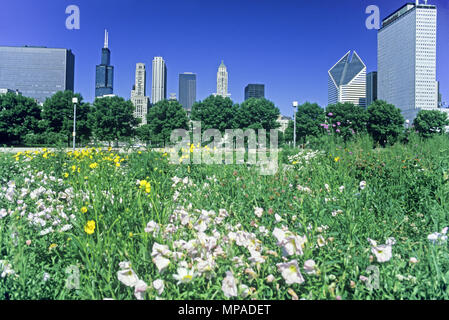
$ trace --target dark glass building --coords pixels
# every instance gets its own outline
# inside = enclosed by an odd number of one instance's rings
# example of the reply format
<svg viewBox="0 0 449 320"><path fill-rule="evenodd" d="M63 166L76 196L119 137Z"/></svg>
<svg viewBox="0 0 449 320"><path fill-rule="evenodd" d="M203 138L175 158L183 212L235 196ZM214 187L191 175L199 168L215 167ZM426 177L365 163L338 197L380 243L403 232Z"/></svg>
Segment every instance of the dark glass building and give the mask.
<svg viewBox="0 0 449 320"><path fill-rule="evenodd" d="M33 98L41 103L59 91L69 90L74 91L74 72L75 58L71 50L54 48L25 46L26 47L12 47L0 46L0 88L9 89L14 91L18 90L24 96Z"/></svg>
<svg viewBox="0 0 449 320"><path fill-rule="evenodd" d="M250 84L246 86L245 91L245 100L247 100L251 98L265 98L265 85L261 84Z"/></svg>
<svg viewBox="0 0 449 320"><path fill-rule="evenodd" d="M370 72L367 76L366 87L367 85L366 91L367 95L366 99L367 103L367 107L371 105L372 103L378 99L377 88L377 72L373 71L375 72Z"/></svg>
<svg viewBox="0 0 449 320"><path fill-rule="evenodd" d="M101 64L96 66L96 81L95 96L100 97L105 95L109 95L113 94L113 87L114 67L110 65L110 60L111 52L108 47L108 34L105 30L105 41L104 48L102 48Z"/></svg>
<svg viewBox="0 0 449 320"><path fill-rule="evenodd" d="M179 74L179 101L182 106L186 109L191 109L196 100L196 74L190 73Z"/></svg>

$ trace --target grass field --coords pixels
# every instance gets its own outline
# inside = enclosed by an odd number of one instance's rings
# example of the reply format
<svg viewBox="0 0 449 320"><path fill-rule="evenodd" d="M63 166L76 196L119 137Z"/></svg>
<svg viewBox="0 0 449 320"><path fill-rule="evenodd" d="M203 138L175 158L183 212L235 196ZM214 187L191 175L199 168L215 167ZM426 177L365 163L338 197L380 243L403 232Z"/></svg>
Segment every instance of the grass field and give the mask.
<svg viewBox="0 0 449 320"><path fill-rule="evenodd" d="M242 165L169 165L168 154L152 152L117 154L112 150L86 149L79 152L40 152L0 155L0 299L313 299L449 299L449 254L446 234L449 223L449 138L443 136L424 141L413 136L408 144L374 149L367 137L343 146L330 140L321 146L303 150L282 150L278 174L270 176L261 176L257 167Z"/></svg>

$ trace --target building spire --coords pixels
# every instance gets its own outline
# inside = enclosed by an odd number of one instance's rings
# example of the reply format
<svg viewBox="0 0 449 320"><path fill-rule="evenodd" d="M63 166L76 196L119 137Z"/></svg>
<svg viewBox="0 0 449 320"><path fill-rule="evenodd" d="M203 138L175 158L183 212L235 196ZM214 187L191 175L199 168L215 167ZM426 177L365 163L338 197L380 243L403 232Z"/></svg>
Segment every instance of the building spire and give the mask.
<svg viewBox="0 0 449 320"><path fill-rule="evenodd" d="M104 48L108 48L108 32L106 28L105 30L105 37Z"/></svg>

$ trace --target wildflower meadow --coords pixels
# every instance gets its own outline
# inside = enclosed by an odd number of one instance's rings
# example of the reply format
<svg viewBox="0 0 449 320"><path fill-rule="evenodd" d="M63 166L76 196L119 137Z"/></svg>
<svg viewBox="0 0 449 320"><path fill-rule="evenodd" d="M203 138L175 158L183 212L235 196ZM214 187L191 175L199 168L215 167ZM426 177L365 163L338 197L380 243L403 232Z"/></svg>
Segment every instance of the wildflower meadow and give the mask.
<svg viewBox="0 0 449 320"><path fill-rule="evenodd" d="M449 299L449 253L447 239L449 219L449 139L444 135L424 140L412 134L408 142L374 149L371 139L364 136L346 143L330 140L325 143L305 145L300 149L280 149L278 172L273 175L262 175L256 166L244 164L237 165L171 164L167 153L145 150L120 153L112 148L89 148L73 151L43 149L35 152L4 153L0 155L0 299L129 300L227 299L282 300Z"/></svg>

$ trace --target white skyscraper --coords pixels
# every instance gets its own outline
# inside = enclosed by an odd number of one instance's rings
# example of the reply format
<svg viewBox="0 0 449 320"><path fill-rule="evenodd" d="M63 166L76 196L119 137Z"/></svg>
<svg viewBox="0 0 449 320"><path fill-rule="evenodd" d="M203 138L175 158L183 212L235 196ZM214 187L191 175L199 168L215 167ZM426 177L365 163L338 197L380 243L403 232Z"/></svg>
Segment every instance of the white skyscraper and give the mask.
<svg viewBox="0 0 449 320"><path fill-rule="evenodd" d="M217 92L213 95L217 96L221 96L225 98L231 96L228 92L228 74L226 66L225 66L223 61L222 61L218 69L217 76Z"/></svg>
<svg viewBox="0 0 449 320"><path fill-rule="evenodd" d="M136 66L135 84L131 93L131 100L134 106L135 106L134 117L142 119L141 124L147 124L147 115L149 103L149 97L146 96L146 71L145 64L141 63L137 63Z"/></svg>
<svg viewBox="0 0 449 320"><path fill-rule="evenodd" d="M378 33L378 99L383 100L400 108L405 118L412 122L420 109L432 109L438 107L437 97L436 70L437 10L436 6L427 4L427 0L422 4L417 0L416 4L408 3L383 20L382 27Z"/></svg>
<svg viewBox="0 0 449 320"><path fill-rule="evenodd" d="M152 104L156 104L158 102L167 98L167 70L165 62L162 57L154 57L152 65L153 68L152 73Z"/></svg>
<svg viewBox="0 0 449 320"><path fill-rule="evenodd" d="M328 103L331 104L350 102L361 107L366 107L366 66L356 52L354 52L351 59L350 50L328 71L329 78L328 83Z"/></svg>

